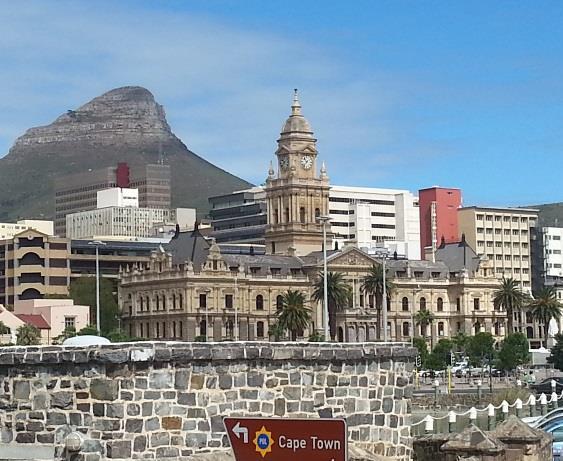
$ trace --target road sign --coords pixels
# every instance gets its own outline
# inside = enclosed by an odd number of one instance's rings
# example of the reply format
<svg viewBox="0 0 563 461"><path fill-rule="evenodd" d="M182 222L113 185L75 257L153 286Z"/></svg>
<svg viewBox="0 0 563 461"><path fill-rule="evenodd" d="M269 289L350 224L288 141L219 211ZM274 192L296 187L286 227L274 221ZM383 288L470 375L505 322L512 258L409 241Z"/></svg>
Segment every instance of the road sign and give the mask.
<svg viewBox="0 0 563 461"><path fill-rule="evenodd" d="M293 419L271 418L249 418L225 417L224 423L236 461L347 461L347 429L345 419Z"/></svg>

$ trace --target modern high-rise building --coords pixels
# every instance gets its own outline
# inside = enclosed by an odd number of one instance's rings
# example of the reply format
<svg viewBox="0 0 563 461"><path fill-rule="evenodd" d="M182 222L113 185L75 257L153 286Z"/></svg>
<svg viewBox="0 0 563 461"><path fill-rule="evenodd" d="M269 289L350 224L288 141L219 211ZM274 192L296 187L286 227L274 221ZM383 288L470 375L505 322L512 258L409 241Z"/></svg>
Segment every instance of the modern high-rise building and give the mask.
<svg viewBox="0 0 563 461"><path fill-rule="evenodd" d="M66 236L66 214L97 209L97 191L118 187L123 188L135 188L139 190L139 206L146 208L158 208L169 209L171 204L170 165L150 164L130 167L125 163L120 163L115 167L108 167L101 169L59 177L55 181L55 235Z"/></svg>
<svg viewBox="0 0 563 461"><path fill-rule="evenodd" d="M232 193L208 198L212 208L209 213L212 223L212 235L218 243L228 242L233 243L243 243L264 244L267 224L267 214L266 195L262 187L256 187L246 190L236 191Z"/></svg>
<svg viewBox="0 0 563 461"><path fill-rule="evenodd" d="M398 255L411 259L420 259L418 200L413 194L405 190L340 186L330 186L329 201L330 232L336 245L341 248L347 243L360 247L369 252L378 247L384 247L393 252L397 251ZM213 230L212 235L218 243L243 243L264 244L267 221L266 203L264 189L260 187L209 198L212 208L210 212Z"/></svg>
<svg viewBox="0 0 563 461"><path fill-rule="evenodd" d="M497 278L512 278L519 282L521 289L531 292L531 229L535 228L539 210L531 209L515 208L478 207L474 206L459 209L459 234L464 234L467 241L475 250L480 257L485 257L492 262L494 272Z"/></svg>
<svg viewBox="0 0 563 461"><path fill-rule="evenodd" d="M419 197L420 243L421 255L425 255L425 248L430 247L433 251L441 244L442 240L446 243L454 243L459 241L458 222L458 210L462 204L461 190L456 188L446 188L436 186L419 190Z"/></svg>
<svg viewBox="0 0 563 461"><path fill-rule="evenodd" d="M421 259L420 246L418 198L408 191L404 190L340 186L331 186L329 193L329 211L331 230L333 234L333 240L341 247L348 242L369 253L377 248L384 247L404 258L415 260Z"/></svg>

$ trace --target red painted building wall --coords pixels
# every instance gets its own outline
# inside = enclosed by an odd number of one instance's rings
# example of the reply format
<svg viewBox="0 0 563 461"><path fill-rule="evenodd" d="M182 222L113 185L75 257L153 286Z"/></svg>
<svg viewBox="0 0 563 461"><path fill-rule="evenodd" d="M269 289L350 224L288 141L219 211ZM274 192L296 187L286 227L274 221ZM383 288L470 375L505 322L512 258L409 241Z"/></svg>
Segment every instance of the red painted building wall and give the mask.
<svg viewBox="0 0 563 461"><path fill-rule="evenodd" d="M117 187L124 188L128 188L130 184L130 172L128 164L124 162L120 162L117 166L116 177L116 181Z"/></svg>
<svg viewBox="0 0 563 461"><path fill-rule="evenodd" d="M430 188L419 190L419 206L420 224L421 254L424 258L424 248L432 245L432 221L431 212L432 202L436 202L436 230L437 246L439 246L443 237L446 243L459 242L458 223L458 209L462 206L461 189L451 188L432 187Z"/></svg>

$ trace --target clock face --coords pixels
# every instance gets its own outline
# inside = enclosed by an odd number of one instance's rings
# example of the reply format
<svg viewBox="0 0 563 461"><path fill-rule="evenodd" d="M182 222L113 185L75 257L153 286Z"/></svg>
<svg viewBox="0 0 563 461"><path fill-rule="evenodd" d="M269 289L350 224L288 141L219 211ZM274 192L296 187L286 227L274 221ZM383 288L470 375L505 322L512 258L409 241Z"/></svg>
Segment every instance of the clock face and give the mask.
<svg viewBox="0 0 563 461"><path fill-rule="evenodd" d="M301 158L301 164L303 167L303 168L307 170L311 168L313 164L313 161L311 157L307 155L306 155Z"/></svg>
<svg viewBox="0 0 563 461"><path fill-rule="evenodd" d="M287 157L281 157L279 161L280 166L282 170L286 170L289 166L289 161Z"/></svg>

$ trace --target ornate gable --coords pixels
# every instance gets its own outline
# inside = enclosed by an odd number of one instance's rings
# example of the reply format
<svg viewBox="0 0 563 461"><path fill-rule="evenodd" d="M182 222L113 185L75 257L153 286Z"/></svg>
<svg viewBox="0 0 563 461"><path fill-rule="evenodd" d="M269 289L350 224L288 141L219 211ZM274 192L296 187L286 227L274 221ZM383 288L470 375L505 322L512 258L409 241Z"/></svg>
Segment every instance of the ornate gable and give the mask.
<svg viewBox="0 0 563 461"><path fill-rule="evenodd" d="M336 266L357 266L369 268L374 265L378 265L379 263L376 259L356 247L347 247L341 251L332 255L326 259L329 268ZM319 265L322 266L322 260Z"/></svg>

